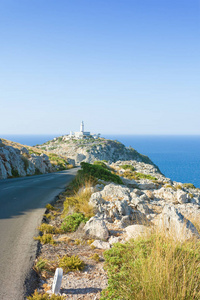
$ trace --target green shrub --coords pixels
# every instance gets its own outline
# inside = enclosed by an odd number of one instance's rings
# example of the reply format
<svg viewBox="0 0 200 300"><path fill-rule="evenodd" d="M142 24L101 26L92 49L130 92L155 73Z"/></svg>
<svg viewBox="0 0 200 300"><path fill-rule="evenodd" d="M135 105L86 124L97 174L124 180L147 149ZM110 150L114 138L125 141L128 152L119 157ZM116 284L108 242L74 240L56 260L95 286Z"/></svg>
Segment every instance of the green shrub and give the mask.
<svg viewBox="0 0 200 300"><path fill-rule="evenodd" d="M48 233L54 234L59 233L59 230L55 227L51 225L44 223L42 223L38 228L38 230L45 234Z"/></svg>
<svg viewBox="0 0 200 300"><path fill-rule="evenodd" d="M51 297L49 294L45 293L39 294L36 290L33 295L26 298L29 300L63 300L66 298L63 296L61 296L53 294L52 295Z"/></svg>
<svg viewBox="0 0 200 300"><path fill-rule="evenodd" d="M33 154L38 155L36 156L40 156L41 153L33 150L34 149L28 149L30 155Z"/></svg>
<svg viewBox="0 0 200 300"><path fill-rule="evenodd" d="M19 172L17 170L13 169L12 170L12 176L15 177L20 177Z"/></svg>
<svg viewBox="0 0 200 300"><path fill-rule="evenodd" d="M81 270L83 269L85 265L83 261L77 256L72 255L71 257L66 255L64 257L60 258L59 265L59 267L63 269L64 273L68 273L68 272L77 270Z"/></svg>
<svg viewBox="0 0 200 300"><path fill-rule="evenodd" d="M131 171L135 171L135 168L133 166L125 164L126 165L120 165L120 168L123 168L124 170L128 170L127 169Z"/></svg>
<svg viewBox="0 0 200 300"><path fill-rule="evenodd" d="M95 260L97 262L101 261L100 260L100 258L98 254L96 253L95 253L89 258Z"/></svg>
<svg viewBox="0 0 200 300"><path fill-rule="evenodd" d="M74 193L78 192L80 189L81 188L88 185L92 186L97 184L98 182L96 178L88 174L86 174L82 172L78 171L78 172L76 176L70 183L67 187L67 191L66 189L68 195L74 195Z"/></svg>
<svg viewBox="0 0 200 300"><path fill-rule="evenodd" d="M119 176L111 173L110 171L99 165L92 165L88 163L82 162L81 164L82 170L79 170L79 173L81 173L84 175L86 174L102 180L109 181L119 184L123 184L122 181Z"/></svg>
<svg viewBox="0 0 200 300"><path fill-rule="evenodd" d="M145 174L137 172L126 171L123 173L123 177L130 179L136 180L143 179L153 180L157 180L157 178L151 175L147 174Z"/></svg>
<svg viewBox="0 0 200 300"><path fill-rule="evenodd" d="M50 204L48 204L44 207L46 207L46 209L50 210L48 211L53 211L57 210L55 207Z"/></svg>
<svg viewBox="0 0 200 300"><path fill-rule="evenodd" d="M55 218L55 216L54 216L49 213L48 214L44 214L44 217L48 218L46 219L50 219L54 220Z"/></svg>
<svg viewBox="0 0 200 300"><path fill-rule="evenodd" d="M196 187L191 183L185 183L184 182L183 187L187 188L191 188L195 189Z"/></svg>
<svg viewBox="0 0 200 300"><path fill-rule="evenodd" d="M108 166L102 161L94 161L94 163L92 164L100 166L108 170L109 170Z"/></svg>
<svg viewBox="0 0 200 300"><path fill-rule="evenodd" d="M81 213L74 213L74 214L67 216L63 221L61 225L61 230L62 228L63 232L72 232L76 231L76 230L80 224L82 222L86 223L87 222L89 218L87 218Z"/></svg>
<svg viewBox="0 0 200 300"><path fill-rule="evenodd" d="M101 300L117 299L130 300L128 299L141 300L156 300L165 299L169 300L180 299L188 300L193 299L200 299L200 242L187 242L181 243L158 235L152 234L152 236L131 241L125 244L114 244L113 248L104 252L105 262L104 268L107 270L109 286L103 291Z"/></svg>
<svg viewBox="0 0 200 300"><path fill-rule="evenodd" d="M42 236L34 237L35 240L39 240L42 244L50 244L55 245L56 243L53 238L52 234L43 234Z"/></svg>
<svg viewBox="0 0 200 300"><path fill-rule="evenodd" d="M39 258L35 265L34 270L35 268L36 272L40 274L42 271L46 269L47 260L42 258Z"/></svg>
<svg viewBox="0 0 200 300"><path fill-rule="evenodd" d="M48 156L52 164L57 165L59 168L59 170L63 170L67 169L67 165L70 163L66 162L68 161L58 155L53 153L49 153ZM56 148L55 146L54 148Z"/></svg>
<svg viewBox="0 0 200 300"><path fill-rule="evenodd" d="M34 175L41 175L43 173L37 168L36 167Z"/></svg>
<svg viewBox="0 0 200 300"><path fill-rule="evenodd" d="M28 161L27 157L23 156L21 156L21 158L24 163L25 171L27 171L29 164L29 159Z"/></svg>

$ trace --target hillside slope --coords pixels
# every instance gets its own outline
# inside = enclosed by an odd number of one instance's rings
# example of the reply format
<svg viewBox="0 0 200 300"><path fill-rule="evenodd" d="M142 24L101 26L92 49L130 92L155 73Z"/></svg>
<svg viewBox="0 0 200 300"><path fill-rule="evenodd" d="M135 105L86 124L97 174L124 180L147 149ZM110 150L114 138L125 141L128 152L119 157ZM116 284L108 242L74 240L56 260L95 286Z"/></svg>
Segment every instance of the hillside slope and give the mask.
<svg viewBox="0 0 200 300"><path fill-rule="evenodd" d="M25 176L42 174L52 172L59 170L62 170L67 168L69 164L66 160L59 156L55 154L49 153L39 149L36 150L34 147L25 146L18 143L12 142L4 139L0 139L0 179L4 179L14 177L18 177Z"/></svg>
<svg viewBox="0 0 200 300"><path fill-rule="evenodd" d="M50 151L57 154L66 156L68 158L74 160L76 164L80 164L82 161L92 163L97 160L105 160L110 163L118 161L122 161L133 160L138 162L142 162L153 165L155 166L153 162L146 156L139 153L134 149L130 147L126 147L121 143L115 140L115 141L102 138L94 139L95 138L83 139L74 139L76 138L67 139L66 136L59 137L45 143L38 148L46 151Z"/></svg>

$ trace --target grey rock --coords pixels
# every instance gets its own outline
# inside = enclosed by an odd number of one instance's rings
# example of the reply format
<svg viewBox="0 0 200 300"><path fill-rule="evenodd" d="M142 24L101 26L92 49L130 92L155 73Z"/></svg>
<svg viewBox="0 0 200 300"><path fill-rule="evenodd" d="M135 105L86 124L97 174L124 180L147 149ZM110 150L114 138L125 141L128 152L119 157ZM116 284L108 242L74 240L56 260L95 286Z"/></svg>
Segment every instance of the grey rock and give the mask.
<svg viewBox="0 0 200 300"><path fill-rule="evenodd" d="M23 147L20 149L20 154L23 155L23 154L28 155L29 155L29 150L28 152L27 148Z"/></svg>
<svg viewBox="0 0 200 300"><path fill-rule="evenodd" d="M101 219L95 218L97 217L92 217L85 225L83 229L86 237L94 238L103 240L107 240L109 236L109 232L104 221Z"/></svg>
<svg viewBox="0 0 200 300"><path fill-rule="evenodd" d="M95 248L102 249L106 250L111 248L110 243L109 242L105 242L100 240L95 240L91 245L95 247Z"/></svg>
<svg viewBox="0 0 200 300"><path fill-rule="evenodd" d="M6 179L7 177L7 172L3 162L3 160L0 155L0 179Z"/></svg>
<svg viewBox="0 0 200 300"><path fill-rule="evenodd" d="M109 244L112 245L115 243L121 242L121 237L110 236L112 237L109 238Z"/></svg>
<svg viewBox="0 0 200 300"><path fill-rule="evenodd" d="M171 236L176 240L184 241L195 237L199 239L200 237L200 236L197 230L194 225L179 212L174 206L170 205L165 205L162 212L155 221L155 223L162 232L165 232L166 235L170 235Z"/></svg>
<svg viewBox="0 0 200 300"><path fill-rule="evenodd" d="M122 200L130 200L130 189L124 186L118 185L112 183L107 185L106 185L101 194L103 198L116 198Z"/></svg>
<svg viewBox="0 0 200 300"><path fill-rule="evenodd" d="M188 194L181 190L178 190L177 193L177 201L182 204L182 203L186 203L189 202L190 198Z"/></svg>
<svg viewBox="0 0 200 300"><path fill-rule="evenodd" d="M131 225L125 228L126 234L127 235L126 240L133 239L135 239L139 237L140 236L147 236L150 232L151 229L149 227L142 225L134 224L136 225Z"/></svg>

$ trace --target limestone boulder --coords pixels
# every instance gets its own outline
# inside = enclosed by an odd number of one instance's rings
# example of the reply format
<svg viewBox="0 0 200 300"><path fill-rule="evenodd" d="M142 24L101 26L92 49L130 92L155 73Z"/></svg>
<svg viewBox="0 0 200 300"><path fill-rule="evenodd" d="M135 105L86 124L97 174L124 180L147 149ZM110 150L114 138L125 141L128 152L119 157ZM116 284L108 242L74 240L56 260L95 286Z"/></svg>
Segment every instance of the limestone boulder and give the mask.
<svg viewBox="0 0 200 300"><path fill-rule="evenodd" d="M95 247L95 248L102 249L106 250L111 248L110 243L109 242L105 242L101 240L95 240L91 245Z"/></svg>
<svg viewBox="0 0 200 300"><path fill-rule="evenodd" d="M141 180L139 184L138 183L138 188L142 190L151 190L158 189L159 185L156 183L154 183L148 180Z"/></svg>
<svg viewBox="0 0 200 300"><path fill-rule="evenodd" d="M37 156L34 154L32 154L30 160L34 165L35 169L36 169L41 173L43 174L47 172L48 168L47 167L45 163L44 165L43 158L41 156Z"/></svg>
<svg viewBox="0 0 200 300"><path fill-rule="evenodd" d="M6 155L7 160L11 166L12 170L18 173L19 176L26 176L26 172L24 168L24 163L22 159L21 158L20 154L20 150L17 149L10 146L6 146L4 150L7 152Z"/></svg>
<svg viewBox="0 0 200 300"><path fill-rule="evenodd" d="M112 245L115 243L122 242L122 238L120 237L111 236L109 239L109 244Z"/></svg>
<svg viewBox="0 0 200 300"><path fill-rule="evenodd" d="M85 225L83 229L86 237L88 237L103 240L107 240L109 236L109 232L104 221L103 220L96 217L92 217Z"/></svg>
<svg viewBox="0 0 200 300"><path fill-rule="evenodd" d="M130 239L135 239L139 237L140 236L147 236L149 234L150 230L150 228L146 226L137 224L133 225L131 225L125 228L126 236L126 240L128 241Z"/></svg>
<svg viewBox="0 0 200 300"><path fill-rule="evenodd" d="M156 218L154 220L155 225L157 225L158 229L165 233L166 235L170 235L171 236L176 240L184 241L193 238L200 238L200 236L197 230L193 224L187 219L172 205L165 205L161 214Z"/></svg>
<svg viewBox="0 0 200 300"><path fill-rule="evenodd" d="M189 194L181 190L178 190L177 193L177 199L178 203L182 204L184 203L188 203L190 199Z"/></svg>
<svg viewBox="0 0 200 300"><path fill-rule="evenodd" d="M130 201L130 189L124 186L118 185L112 183L107 185L106 185L104 189L101 192L102 197L105 199L109 199L113 198L117 199Z"/></svg>
<svg viewBox="0 0 200 300"><path fill-rule="evenodd" d="M155 197L159 199L163 199L169 202L176 203L177 201L177 191L175 191L171 188L170 188L163 187L158 190L154 191L154 193Z"/></svg>

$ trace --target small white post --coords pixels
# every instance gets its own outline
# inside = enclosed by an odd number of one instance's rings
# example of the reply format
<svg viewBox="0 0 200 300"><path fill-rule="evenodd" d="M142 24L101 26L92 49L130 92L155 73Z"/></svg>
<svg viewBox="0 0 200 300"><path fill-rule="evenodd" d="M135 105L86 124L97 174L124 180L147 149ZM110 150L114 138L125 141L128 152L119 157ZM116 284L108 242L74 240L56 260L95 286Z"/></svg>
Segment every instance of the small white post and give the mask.
<svg viewBox="0 0 200 300"><path fill-rule="evenodd" d="M59 294L62 281L63 273L63 269L61 268L57 268L55 272L54 279L52 287L52 293L57 295L58 294Z"/></svg>

